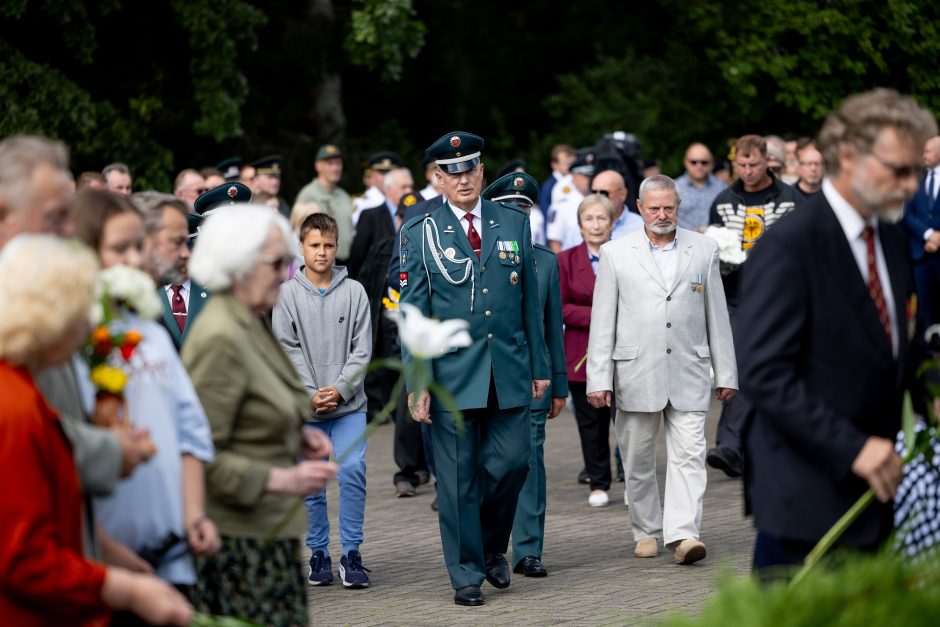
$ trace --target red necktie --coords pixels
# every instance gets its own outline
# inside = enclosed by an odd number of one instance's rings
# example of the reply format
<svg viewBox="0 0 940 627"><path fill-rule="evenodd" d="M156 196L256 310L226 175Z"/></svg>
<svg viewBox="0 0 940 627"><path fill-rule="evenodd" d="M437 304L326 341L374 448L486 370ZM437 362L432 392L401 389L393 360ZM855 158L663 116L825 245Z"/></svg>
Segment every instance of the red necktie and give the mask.
<svg viewBox="0 0 940 627"><path fill-rule="evenodd" d="M887 335L890 343L892 335L891 324L886 302L881 282L877 270L875 252L874 232L873 227L867 226L863 229L862 236L867 248L868 282L868 290L878 312L879 319Z"/></svg>
<svg viewBox="0 0 940 627"><path fill-rule="evenodd" d="M470 244L477 257L480 258L482 245L480 236L473 225L473 219L474 217L472 213L467 213L464 217L468 222L468 227L467 236Z"/></svg>
<svg viewBox="0 0 940 627"><path fill-rule="evenodd" d="M172 285L171 287L173 294L171 305L172 307L172 312L181 333L183 332L185 328L187 312L185 302L181 293L182 285Z"/></svg>

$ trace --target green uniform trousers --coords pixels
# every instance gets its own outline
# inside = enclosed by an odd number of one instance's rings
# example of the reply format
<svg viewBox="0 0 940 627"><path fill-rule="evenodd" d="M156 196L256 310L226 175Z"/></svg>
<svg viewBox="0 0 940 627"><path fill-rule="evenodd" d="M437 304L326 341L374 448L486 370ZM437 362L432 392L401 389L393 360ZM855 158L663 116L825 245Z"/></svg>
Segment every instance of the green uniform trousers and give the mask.
<svg viewBox="0 0 940 627"><path fill-rule="evenodd" d="M531 445L528 474L519 496L512 528L512 563L515 567L524 557L532 556L541 560L544 537L544 528L547 498L546 489L546 478L544 458L545 431L548 409L531 409Z"/></svg>

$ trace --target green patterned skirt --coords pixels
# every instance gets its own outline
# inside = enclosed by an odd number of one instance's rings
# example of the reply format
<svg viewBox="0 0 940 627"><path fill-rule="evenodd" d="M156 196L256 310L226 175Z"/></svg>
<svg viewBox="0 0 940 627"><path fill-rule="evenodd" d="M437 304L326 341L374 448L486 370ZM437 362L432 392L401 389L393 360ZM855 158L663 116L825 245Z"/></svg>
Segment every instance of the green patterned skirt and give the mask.
<svg viewBox="0 0 940 627"><path fill-rule="evenodd" d="M263 540L222 536L222 549L216 556L209 558L199 557L195 559L197 582L192 591L193 603L198 611L214 615L228 616L250 621L268 627L306 627L309 623L306 605L304 577L301 568L301 545L299 540L275 540L267 543Z"/></svg>

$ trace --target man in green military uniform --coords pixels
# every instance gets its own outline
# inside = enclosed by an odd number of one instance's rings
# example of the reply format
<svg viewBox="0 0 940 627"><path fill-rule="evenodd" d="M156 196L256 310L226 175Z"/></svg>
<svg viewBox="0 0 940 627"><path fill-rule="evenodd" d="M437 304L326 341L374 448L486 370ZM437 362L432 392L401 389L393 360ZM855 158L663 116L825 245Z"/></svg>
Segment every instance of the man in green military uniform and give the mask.
<svg viewBox="0 0 940 627"><path fill-rule="evenodd" d="M533 399L530 406L531 424L531 449L528 475L519 497L512 529L512 549L513 571L529 577L545 577L547 572L541 561L544 536L544 526L546 506L546 479L544 462L545 420L556 417L564 406L568 392L567 371L564 349L561 294L557 256L549 248L540 244L533 244L540 304L543 310L544 333L551 373L551 386L541 399ZM524 172L511 172L493 182L482 194L484 199L513 205L527 211L536 203L539 196L539 185L534 178Z"/></svg>
<svg viewBox="0 0 940 627"><path fill-rule="evenodd" d="M454 418L439 400L423 393L417 399L409 384L409 406L415 421L430 423L437 466L439 518L445 560L458 605L483 605L484 599L479 586L484 579L500 589L510 585L509 567L505 557L518 496L527 475L531 435L529 408L532 397L540 398L549 386L549 372L528 215L517 208L480 199L484 167L480 162L483 138L460 131L446 134L428 148L427 156L435 161L446 202L429 213L406 222L400 233L401 302L415 305L426 317L467 320L473 342L469 347L452 349L432 361L433 378L451 392L465 420L463 432L458 432ZM411 358L403 349L405 362Z"/></svg>

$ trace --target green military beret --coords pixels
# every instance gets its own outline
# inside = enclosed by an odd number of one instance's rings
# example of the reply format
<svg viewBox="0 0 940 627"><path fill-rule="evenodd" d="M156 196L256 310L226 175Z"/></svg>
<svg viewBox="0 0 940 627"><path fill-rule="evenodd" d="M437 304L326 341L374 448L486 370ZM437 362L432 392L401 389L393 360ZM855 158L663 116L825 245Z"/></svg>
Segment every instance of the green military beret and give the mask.
<svg viewBox="0 0 940 627"><path fill-rule="evenodd" d="M527 207L537 204L539 193L539 184L532 176L524 172L511 172L496 180L485 189L482 194L483 200L502 201Z"/></svg>
<svg viewBox="0 0 940 627"><path fill-rule="evenodd" d="M241 203L249 202L252 196L250 188L239 182L228 182L209 190L197 197L194 203L194 208L197 214L201 216L216 208L228 205L234 205L236 202Z"/></svg>
<svg viewBox="0 0 940 627"><path fill-rule="evenodd" d="M337 158L341 158L342 154L339 148L333 144L325 144L319 148L316 157L317 161Z"/></svg>
<svg viewBox="0 0 940 627"><path fill-rule="evenodd" d="M226 181L234 181L239 178L243 162L242 157L234 156L226 159L216 164L215 169L219 170Z"/></svg>
<svg viewBox="0 0 940 627"><path fill-rule="evenodd" d="M477 166L480 162L480 157L484 144L483 138L468 132L456 131L444 135L432 144L426 151L426 156L431 159L444 171L454 174L470 170Z"/></svg>

